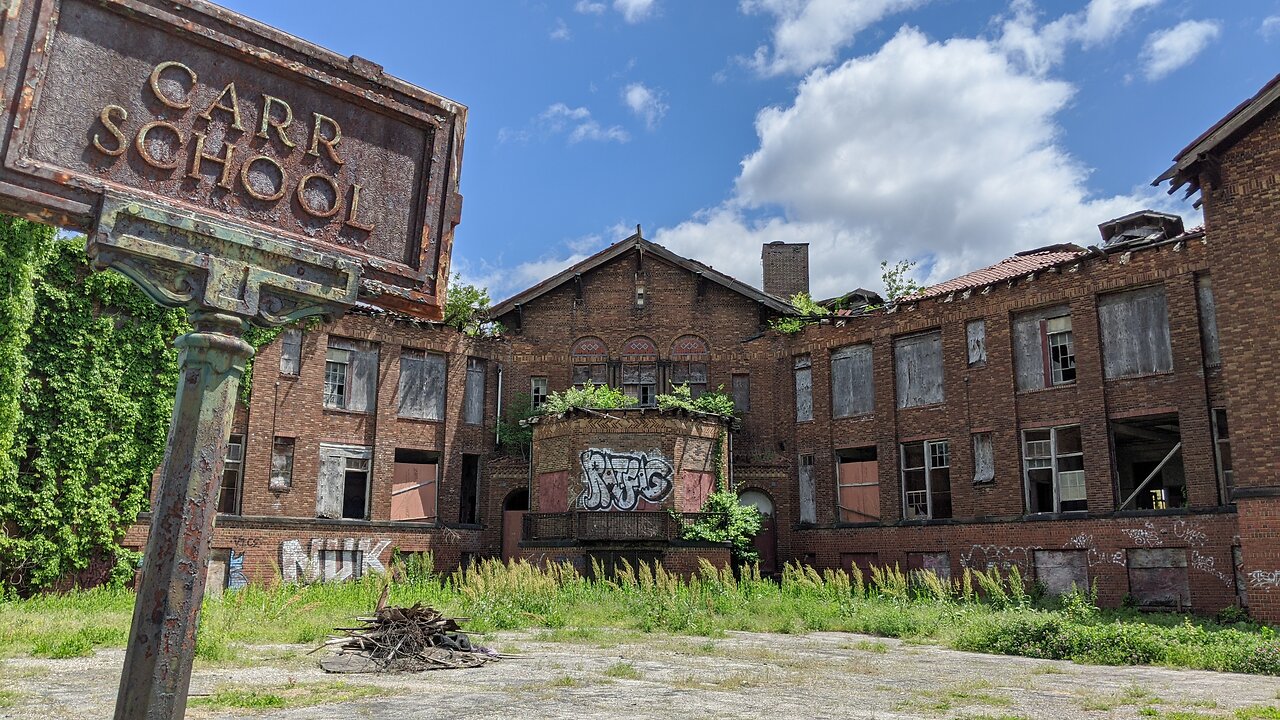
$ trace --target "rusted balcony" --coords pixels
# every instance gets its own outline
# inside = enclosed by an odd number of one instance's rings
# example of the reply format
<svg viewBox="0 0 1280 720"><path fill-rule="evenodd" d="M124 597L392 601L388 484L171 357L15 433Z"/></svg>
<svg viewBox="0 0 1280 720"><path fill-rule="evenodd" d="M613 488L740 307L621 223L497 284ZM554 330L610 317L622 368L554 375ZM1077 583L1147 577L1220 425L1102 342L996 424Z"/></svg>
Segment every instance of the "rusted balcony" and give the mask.
<svg viewBox="0 0 1280 720"><path fill-rule="evenodd" d="M664 542L679 539L683 528L714 514L706 513L673 513L665 511L602 512L592 511L559 513L529 513L524 516L522 540L526 542L569 541L599 542L606 541L647 542Z"/></svg>

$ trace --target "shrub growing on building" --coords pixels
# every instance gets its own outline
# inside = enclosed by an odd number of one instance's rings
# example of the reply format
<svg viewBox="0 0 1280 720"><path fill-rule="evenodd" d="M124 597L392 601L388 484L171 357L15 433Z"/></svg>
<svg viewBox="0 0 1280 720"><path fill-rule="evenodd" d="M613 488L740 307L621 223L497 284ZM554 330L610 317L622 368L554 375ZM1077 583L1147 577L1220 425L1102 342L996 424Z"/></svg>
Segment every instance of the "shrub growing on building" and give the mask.
<svg viewBox="0 0 1280 720"><path fill-rule="evenodd" d="M540 410L540 414L557 415L575 409L603 410L623 408L635 404L635 400L626 396L622 390L605 385L597 385L588 383L582 387L572 387L565 390L550 393Z"/></svg>

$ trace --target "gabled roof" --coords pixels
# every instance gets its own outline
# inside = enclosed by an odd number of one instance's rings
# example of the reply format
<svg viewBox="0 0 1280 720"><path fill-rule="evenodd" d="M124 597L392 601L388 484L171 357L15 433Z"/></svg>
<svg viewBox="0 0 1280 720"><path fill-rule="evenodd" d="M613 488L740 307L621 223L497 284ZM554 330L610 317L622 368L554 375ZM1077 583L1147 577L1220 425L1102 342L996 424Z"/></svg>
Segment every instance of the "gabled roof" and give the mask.
<svg viewBox="0 0 1280 720"><path fill-rule="evenodd" d="M1265 85L1251 98L1243 102L1203 133L1176 155L1173 165L1153 181L1151 185L1158 185L1167 180L1171 181L1170 195L1185 184L1191 185L1185 194L1189 197L1200 189L1198 177L1201 163L1226 143L1251 128L1280 97L1280 73Z"/></svg>
<svg viewBox="0 0 1280 720"><path fill-rule="evenodd" d="M644 239L638 227L637 232L549 278L493 306L490 311L490 317L496 319L572 280L577 276L601 266L631 251L637 251L652 255L742 295L779 313L789 315L797 314L797 310L787 301L761 291L697 261L677 255L663 246Z"/></svg>

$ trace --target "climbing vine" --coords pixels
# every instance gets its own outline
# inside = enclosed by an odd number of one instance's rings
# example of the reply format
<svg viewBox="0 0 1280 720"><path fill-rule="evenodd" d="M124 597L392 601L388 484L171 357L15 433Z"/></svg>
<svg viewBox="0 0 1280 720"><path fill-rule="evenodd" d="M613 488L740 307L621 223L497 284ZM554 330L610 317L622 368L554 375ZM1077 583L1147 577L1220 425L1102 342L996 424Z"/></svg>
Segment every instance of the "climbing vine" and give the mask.
<svg viewBox="0 0 1280 720"><path fill-rule="evenodd" d="M20 413L13 442L3 449L16 464L17 473L0 479L0 580L21 592L37 590L98 563L127 558L118 545L126 528L146 506L152 473L162 460L177 378L174 338L189 329L182 311L159 308L124 277L113 272L90 273L81 238L53 240L30 282L34 313L23 353L28 369L20 394ZM0 264L7 267L12 259L6 253ZM128 572L127 561L116 569Z"/></svg>
<svg viewBox="0 0 1280 720"><path fill-rule="evenodd" d="M10 483L16 475L17 466L6 450L12 446L20 417L20 392L30 364L24 353L34 310L32 277L54 233L54 229L19 219L0 216L0 275L0 483Z"/></svg>

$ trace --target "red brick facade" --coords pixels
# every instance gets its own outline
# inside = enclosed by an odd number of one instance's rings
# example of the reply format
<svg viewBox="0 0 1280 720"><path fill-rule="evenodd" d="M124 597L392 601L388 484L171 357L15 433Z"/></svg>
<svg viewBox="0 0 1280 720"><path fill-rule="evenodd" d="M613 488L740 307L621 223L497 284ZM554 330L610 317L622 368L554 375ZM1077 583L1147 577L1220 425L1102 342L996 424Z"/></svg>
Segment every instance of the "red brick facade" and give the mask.
<svg viewBox="0 0 1280 720"><path fill-rule="evenodd" d="M472 555L497 556L503 549L504 509L540 511L535 477L565 471L569 485L582 479L543 458L508 457L494 450L498 402L508 405L538 383L555 392L574 383L574 346L586 337L604 348L598 371L613 386L628 380L623 348L644 337L657 347L653 384L663 393L682 372L673 351L678 339L693 335L705 344L706 386L749 397L740 429L731 434L729 474L737 492L763 493L774 508L777 558L828 567L875 564L950 570L1018 565L1025 575L1053 583L1063 567L1099 587L1101 602L1114 605L1126 598L1211 612L1245 601L1258 616L1280 621L1280 463L1274 452L1280 430L1280 384L1271 376L1280 350L1273 317L1280 295L1270 264L1280 246L1280 117L1273 112L1224 149L1217 178L1203 180L1207 230L1108 246L1107 251L1056 250L1046 267L871 311L830 316L795 335L781 335L767 326L786 307L635 237L498 306L503 338L484 341L390 317L357 314L305 332L298 376L278 375L279 342L260 352L249 411L238 423L247 445L240 516L221 517L214 545L242 558L248 578L316 573L315 563L345 563L331 554L298 561L300 552L376 550L383 565L391 548L432 551L443 568ZM1157 371L1109 372L1122 349L1106 349L1106 311L1114 293L1136 289L1162 294L1169 348ZM372 448L369 520L316 519L316 482L322 441ZM325 358L329 336L374 341L379 347L376 411L362 414L323 409ZM447 354L446 416L438 423L398 417L397 393L401 347ZM1049 325L1040 320L1047 388L1018 389L1026 318L1056 306L1067 309L1075 377L1051 386ZM438 453L437 520L431 523L390 521L396 449ZM1123 476L1159 475L1164 462L1119 463L1120 438L1152 436L1151 417L1176 428L1178 469L1166 497L1119 507L1143 487L1121 486ZM833 354L854 345L870 346L870 411L839 418L833 402ZM904 391L901 338L937 332L943 372L927 403L899 402ZM1077 437L1084 478L1055 450L1053 502L1070 498L1071 509L1042 512L1028 481L1046 437ZM857 456L878 479L878 512L861 506L856 523L841 499L839 462ZM905 459L919 447L929 458L930 487L949 476L949 493L927 492L935 517L920 517L919 491L904 497ZM462 422L468 357L483 359L487 369L483 424ZM273 437L296 437L292 489L270 491ZM479 456L479 496L475 523L461 523L464 455ZM541 548L527 543L511 555L585 563L583 547ZM1206 352L1214 331L1205 315L1209 278L1223 361L1218 365ZM1227 496L1218 454L1229 445L1234 455L1236 502ZM982 320L985 355L972 362L970 322ZM806 365L812 403L797 408L797 369ZM1215 444L1214 410L1226 411L1231 433ZM990 438L991 467L980 470L973 448ZM140 545L146 528L136 527L127 540ZM712 558L719 548L688 551Z"/></svg>

